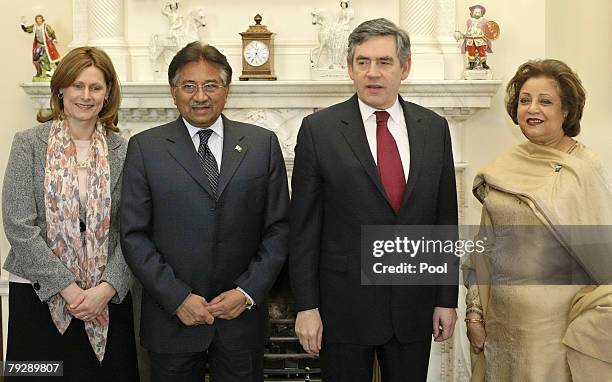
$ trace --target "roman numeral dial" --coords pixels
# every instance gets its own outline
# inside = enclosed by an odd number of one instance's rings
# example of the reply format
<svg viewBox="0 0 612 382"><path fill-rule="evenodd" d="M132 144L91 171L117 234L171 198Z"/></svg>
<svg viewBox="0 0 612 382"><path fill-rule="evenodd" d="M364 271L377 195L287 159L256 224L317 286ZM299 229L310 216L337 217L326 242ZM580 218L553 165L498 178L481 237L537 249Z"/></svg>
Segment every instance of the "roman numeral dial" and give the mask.
<svg viewBox="0 0 612 382"><path fill-rule="evenodd" d="M260 41L255 40L248 43L244 50L244 58L248 64L254 67L258 67L266 63L270 56L270 52L266 44Z"/></svg>

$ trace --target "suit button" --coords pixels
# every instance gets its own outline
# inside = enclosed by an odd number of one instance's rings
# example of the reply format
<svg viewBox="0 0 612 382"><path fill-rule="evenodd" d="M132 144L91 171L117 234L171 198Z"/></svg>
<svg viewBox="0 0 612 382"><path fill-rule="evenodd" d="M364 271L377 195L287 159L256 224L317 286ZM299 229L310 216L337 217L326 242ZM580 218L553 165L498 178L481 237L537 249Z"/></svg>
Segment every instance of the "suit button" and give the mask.
<svg viewBox="0 0 612 382"><path fill-rule="evenodd" d="M33 285L34 290L38 291L39 289L40 291L40 284L37 282L36 281Z"/></svg>
<svg viewBox="0 0 612 382"><path fill-rule="evenodd" d="M86 223L81 220L79 220L79 229L81 233L84 232L85 232L86 228Z"/></svg>

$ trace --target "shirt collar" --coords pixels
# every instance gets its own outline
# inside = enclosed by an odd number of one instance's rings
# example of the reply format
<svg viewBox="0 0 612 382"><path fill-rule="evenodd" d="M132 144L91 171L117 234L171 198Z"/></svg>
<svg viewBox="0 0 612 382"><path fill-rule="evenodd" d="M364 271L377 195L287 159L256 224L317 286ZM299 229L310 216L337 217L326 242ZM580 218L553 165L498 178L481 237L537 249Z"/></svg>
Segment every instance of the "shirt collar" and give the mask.
<svg viewBox="0 0 612 382"><path fill-rule="evenodd" d="M223 138L223 121L221 116L220 115L217 119L208 129L210 129L216 134L220 137ZM182 118L184 123L188 130L190 137L193 139L195 135L197 135L199 131L203 129L203 128L196 127L192 125L184 118Z"/></svg>
<svg viewBox="0 0 612 382"><path fill-rule="evenodd" d="M395 123L399 123L401 117L403 113L403 111L399 102L399 98L397 98L394 104L390 107L384 110L388 112L391 118ZM372 116L375 111L381 111L381 109L374 108L368 105L358 98L358 102L361 115L364 122Z"/></svg>

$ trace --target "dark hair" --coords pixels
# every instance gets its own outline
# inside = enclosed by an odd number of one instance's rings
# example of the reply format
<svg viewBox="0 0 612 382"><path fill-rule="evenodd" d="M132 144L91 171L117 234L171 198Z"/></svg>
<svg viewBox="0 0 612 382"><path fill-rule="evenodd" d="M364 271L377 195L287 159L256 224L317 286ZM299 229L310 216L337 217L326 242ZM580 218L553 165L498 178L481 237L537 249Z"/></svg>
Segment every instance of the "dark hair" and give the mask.
<svg viewBox="0 0 612 382"><path fill-rule="evenodd" d="M213 46L209 45L203 45L198 41L194 41L181 49L173 58L169 66L168 73L168 79L170 86L175 86L179 75L180 69L189 63L203 60L211 63L218 67L221 79L225 85L229 85L231 83L232 73L232 69L225 56L217 49Z"/></svg>
<svg viewBox="0 0 612 382"><path fill-rule="evenodd" d="M348 51L347 60L349 65L351 65L354 57L355 48L370 38L381 36L393 36L396 40L396 44L397 54L402 66L410 57L410 41L408 33L387 19L379 18L363 22L352 31L348 38Z"/></svg>
<svg viewBox="0 0 612 382"><path fill-rule="evenodd" d="M51 96L50 101L51 113L44 113L41 109L37 116L37 120L42 123L54 119L62 119L64 108L63 101L59 96L60 90L73 84L82 71L89 67L96 67L103 73L108 91L108 96L102 108L98 114L98 119L106 129L118 132L119 130L116 126L118 122L118 113L121 102L121 93L119 81L111 60L107 54L101 49L94 47L80 47L74 49L64 56L58 65L51 78Z"/></svg>
<svg viewBox="0 0 612 382"><path fill-rule="evenodd" d="M567 113L562 126L564 133L569 137L576 137L581 131L580 121L582 117L586 97L585 90L578 76L570 67L560 60L552 59L545 59L543 60L531 60L521 65L514 76L509 82L506 88L506 110L514 123L518 125L517 113L520 91L526 81L531 78L540 77L546 77L554 80L557 84L561 100L562 110Z"/></svg>

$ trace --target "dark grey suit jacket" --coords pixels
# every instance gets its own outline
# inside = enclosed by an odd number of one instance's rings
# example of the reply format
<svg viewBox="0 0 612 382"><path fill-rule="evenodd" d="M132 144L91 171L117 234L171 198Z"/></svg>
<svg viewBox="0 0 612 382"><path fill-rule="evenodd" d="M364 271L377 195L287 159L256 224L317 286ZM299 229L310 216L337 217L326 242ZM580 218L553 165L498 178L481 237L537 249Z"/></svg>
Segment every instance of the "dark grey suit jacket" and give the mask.
<svg viewBox="0 0 612 382"><path fill-rule="evenodd" d="M215 330L228 342L259 347L263 345L267 314L266 303L267 295L286 259L288 227L288 189L285 166L278 141L274 133L262 128L229 120L223 116L224 130L223 152L218 188L218 201L212 196L209 184L183 120L180 116L176 121L139 133L130 139L124 171L121 222L122 244L127 262L144 287L141 320L141 335L143 346L155 352L166 353L193 352L205 350L212 340ZM208 302L220 293L239 286L245 290L258 304L233 320L217 319L212 326L186 327L174 313L190 292L203 296Z"/></svg>
<svg viewBox="0 0 612 382"><path fill-rule="evenodd" d="M52 252L46 242L46 225L44 191L44 182L47 145L51 121L41 125L15 134L5 175L2 196L3 222L6 235L11 247L9 254L4 264L4 269L14 274L32 281L34 289L41 301L45 301L62 290L75 280L74 276ZM112 132L107 135L107 144L109 151L109 163L111 179L111 195L112 205L109 238L109 253L106 268L101 281L108 281L118 293L111 302L119 303L126 295L132 283L132 274L123 257L119 243L119 201L121 193L121 185L120 178L127 147L126 140Z"/></svg>
<svg viewBox="0 0 612 382"><path fill-rule="evenodd" d="M433 307L457 307L458 286L361 286L360 258L361 226L366 225L456 225L458 218L454 166L449 129L445 119L427 109L400 99L407 127L410 146L410 167L406 190L399 214L395 214L388 200L369 147L356 95L350 99L304 118L298 137L292 180L292 197L290 215L290 246L289 269L296 311L319 308L323 323L323 335L325 341L371 345L383 344L395 335L401 343L431 339Z"/></svg>

